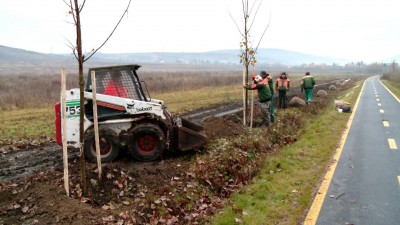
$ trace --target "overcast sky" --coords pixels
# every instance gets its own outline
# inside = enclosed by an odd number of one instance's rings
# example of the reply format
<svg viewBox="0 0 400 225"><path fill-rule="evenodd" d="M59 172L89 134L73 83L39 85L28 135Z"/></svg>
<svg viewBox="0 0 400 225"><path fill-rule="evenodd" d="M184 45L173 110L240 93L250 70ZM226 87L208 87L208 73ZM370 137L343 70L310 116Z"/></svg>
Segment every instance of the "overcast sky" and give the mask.
<svg viewBox="0 0 400 225"><path fill-rule="evenodd" d="M251 31L254 44L258 43L264 28L271 17L270 25L260 44L260 48L277 48L323 56L339 57L353 60L378 61L400 55L400 0L261 0L262 4ZM124 18L110 41L99 51L105 53L164 52L201 52L226 49L239 49L241 37L229 13L229 11L237 23L241 25L241 0L132 0L128 16ZM45 53L71 53L68 43L75 42L75 32L67 6L62 0L1 0L0 15L0 45L18 48ZM88 51L99 46L107 37L119 19L129 0L87 0L82 15L84 50Z"/></svg>

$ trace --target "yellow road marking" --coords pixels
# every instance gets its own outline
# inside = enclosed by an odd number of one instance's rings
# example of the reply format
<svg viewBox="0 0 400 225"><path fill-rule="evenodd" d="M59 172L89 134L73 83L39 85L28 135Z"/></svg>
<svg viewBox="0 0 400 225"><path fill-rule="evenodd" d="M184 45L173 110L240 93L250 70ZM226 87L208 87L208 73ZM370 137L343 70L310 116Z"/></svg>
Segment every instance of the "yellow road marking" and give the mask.
<svg viewBox="0 0 400 225"><path fill-rule="evenodd" d="M400 176L397 177L398 179L400 185Z"/></svg>
<svg viewBox="0 0 400 225"><path fill-rule="evenodd" d="M395 140L393 139L388 139L388 141L390 149L395 150L397 150L397 146Z"/></svg>
<svg viewBox="0 0 400 225"><path fill-rule="evenodd" d="M339 145L333 158L333 162L326 174L316 195L309 210L304 222L304 225L312 225L316 224L318 217L328 189L334 173L345 143L352 123L356 112L361 95L362 95L365 84L365 80L364 82L354 107L354 110L349 119L346 127L341 138Z"/></svg>
<svg viewBox="0 0 400 225"><path fill-rule="evenodd" d="M384 110L382 109L380 109L380 113L384 113Z"/></svg>
<svg viewBox="0 0 400 225"><path fill-rule="evenodd" d="M383 125L386 127L389 127L389 122L387 121L383 121Z"/></svg>
<svg viewBox="0 0 400 225"><path fill-rule="evenodd" d="M379 103L380 99L379 98L376 99Z"/></svg>

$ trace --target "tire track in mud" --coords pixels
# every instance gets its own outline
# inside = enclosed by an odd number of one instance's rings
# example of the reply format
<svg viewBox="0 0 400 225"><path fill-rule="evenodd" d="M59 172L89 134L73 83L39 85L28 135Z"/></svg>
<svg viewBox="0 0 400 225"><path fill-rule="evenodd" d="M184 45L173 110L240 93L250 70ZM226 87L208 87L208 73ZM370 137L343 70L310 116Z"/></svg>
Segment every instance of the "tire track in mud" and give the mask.
<svg viewBox="0 0 400 225"><path fill-rule="evenodd" d="M36 147L31 147L23 149L18 149L7 152L0 155L0 182L28 176L44 171L51 168L55 168L59 167L62 168L62 147L55 143L47 143L43 145ZM77 157L77 154L73 152L69 152L69 159L73 159Z"/></svg>
<svg viewBox="0 0 400 225"><path fill-rule="evenodd" d="M27 177L37 173L45 171L52 168L56 168L62 170L63 166L62 147L56 143L52 142L37 146L32 146L21 149L15 148L11 150L3 150L8 147L3 147L3 149L0 153L0 182L5 181L13 180L18 178ZM232 103L234 104L225 105L213 108L201 110L183 115L181 117L187 118L196 123L200 123L210 116L215 116L215 114L221 113L240 107L240 103ZM78 151L74 150L69 150L68 155L70 160L78 159Z"/></svg>
<svg viewBox="0 0 400 225"><path fill-rule="evenodd" d="M3 150L3 152L0 151L0 182L13 180L18 178L27 177L37 173L45 171L53 168L62 170L63 165L62 152L62 147L53 142L52 142L41 145L42 146L29 147L22 149L14 149L9 151ZM209 117L220 117L225 115L237 113L243 109L243 102L236 102L234 103L226 104L211 108L198 110L185 114L180 116L200 124ZM323 89L327 89L330 85L335 83L337 80L328 82L322 84L316 85L316 90ZM78 151L69 151L69 160L73 160L78 158ZM288 96L289 97L300 95L300 88L292 89Z"/></svg>

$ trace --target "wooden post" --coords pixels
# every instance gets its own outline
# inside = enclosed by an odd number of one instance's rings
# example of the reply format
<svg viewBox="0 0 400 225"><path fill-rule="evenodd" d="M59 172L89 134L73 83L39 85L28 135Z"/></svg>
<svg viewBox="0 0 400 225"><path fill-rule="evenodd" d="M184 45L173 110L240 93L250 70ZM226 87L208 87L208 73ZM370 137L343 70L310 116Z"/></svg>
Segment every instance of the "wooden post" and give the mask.
<svg viewBox="0 0 400 225"><path fill-rule="evenodd" d="M243 90L243 125L246 126L246 113L247 109L246 105L247 107L246 100L246 91L248 90L244 89ZM243 71L243 85L246 85L246 69L244 66Z"/></svg>
<svg viewBox="0 0 400 225"><path fill-rule="evenodd" d="M69 196L69 183L68 164L68 160L67 143L67 139L66 114L66 78L65 69L63 68L61 72L61 98L62 96L61 105L61 110L60 110L62 117L62 137L63 157L64 177L64 186L67 196Z"/></svg>
<svg viewBox="0 0 400 225"><path fill-rule="evenodd" d="M92 71L91 74L92 86L93 106L94 123L95 139L96 154L97 158L98 172L99 180L101 180L102 175L101 158L100 153L98 125L97 105L96 98L96 84L95 71Z"/></svg>
<svg viewBox="0 0 400 225"><path fill-rule="evenodd" d="M251 93L251 105L250 120L250 129L252 129L253 124L253 120L254 104L254 90L252 90ZM253 64L252 75L255 75L255 68Z"/></svg>

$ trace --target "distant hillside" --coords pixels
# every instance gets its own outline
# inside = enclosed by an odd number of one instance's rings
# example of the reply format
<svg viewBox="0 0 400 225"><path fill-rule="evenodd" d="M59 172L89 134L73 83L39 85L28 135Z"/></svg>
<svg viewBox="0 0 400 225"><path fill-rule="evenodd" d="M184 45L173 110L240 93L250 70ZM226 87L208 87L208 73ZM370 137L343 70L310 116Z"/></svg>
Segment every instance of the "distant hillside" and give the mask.
<svg viewBox="0 0 400 225"><path fill-rule="evenodd" d="M97 53L84 65L88 67L121 64L131 64L135 63L140 65L149 64L160 66L163 65L183 65L178 68L189 66L197 67L201 66L205 68L232 66L236 68L239 66L239 49L237 50L223 50L195 53L172 53L159 52L141 53L131 53L111 54ZM0 45L0 74L29 73L43 73L58 72L63 68L76 68L77 62L72 54L46 54L14 48L3 46ZM321 64L319 63L333 64L331 63L341 64L346 63L346 60L327 57L316 56L308 54L278 49L259 49L257 55L257 60L260 65L264 64L275 65L286 65L288 66L312 63Z"/></svg>
<svg viewBox="0 0 400 225"><path fill-rule="evenodd" d="M178 63L189 64L238 64L240 51L238 50L219 50L217 51L213 51L198 53L166 53L162 52L144 53L107 54L100 54L96 55L96 59L105 59L123 61L127 61L137 63L155 63L174 64ZM342 64L348 62L348 60L328 57L324 57L279 49L259 49L257 53L257 61L261 64L271 64L294 65L313 63L320 64L320 63L333 64L331 63Z"/></svg>
<svg viewBox="0 0 400 225"><path fill-rule="evenodd" d="M72 54L47 54L24 50L22 49L13 48L0 45L0 75L4 75L27 73L39 74L44 73L53 73L58 72L63 68L76 68L77 62ZM96 64L100 65L106 65L107 63L100 60L93 60L93 63L88 63L87 66Z"/></svg>

